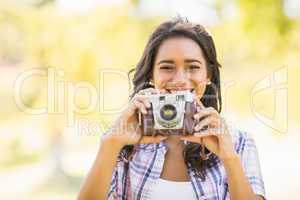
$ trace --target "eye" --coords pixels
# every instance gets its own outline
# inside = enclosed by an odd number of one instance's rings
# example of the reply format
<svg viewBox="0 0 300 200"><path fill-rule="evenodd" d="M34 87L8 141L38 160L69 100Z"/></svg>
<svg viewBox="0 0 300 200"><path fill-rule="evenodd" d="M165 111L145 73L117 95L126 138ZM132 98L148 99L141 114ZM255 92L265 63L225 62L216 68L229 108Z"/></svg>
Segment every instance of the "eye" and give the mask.
<svg viewBox="0 0 300 200"><path fill-rule="evenodd" d="M171 71L175 68L173 66L167 65L163 65L165 66L161 66L160 69L166 71Z"/></svg>
<svg viewBox="0 0 300 200"><path fill-rule="evenodd" d="M195 71L200 69L200 66L196 65L192 65L188 66L187 70L190 71Z"/></svg>

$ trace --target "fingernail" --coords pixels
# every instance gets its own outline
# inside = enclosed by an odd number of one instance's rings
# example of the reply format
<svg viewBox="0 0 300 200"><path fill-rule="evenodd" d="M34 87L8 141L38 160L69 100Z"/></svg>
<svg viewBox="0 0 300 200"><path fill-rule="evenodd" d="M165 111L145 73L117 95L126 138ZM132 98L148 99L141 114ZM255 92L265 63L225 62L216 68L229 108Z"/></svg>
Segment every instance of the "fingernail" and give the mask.
<svg viewBox="0 0 300 200"><path fill-rule="evenodd" d="M142 112L143 114L147 114L147 112L145 108L142 108Z"/></svg>

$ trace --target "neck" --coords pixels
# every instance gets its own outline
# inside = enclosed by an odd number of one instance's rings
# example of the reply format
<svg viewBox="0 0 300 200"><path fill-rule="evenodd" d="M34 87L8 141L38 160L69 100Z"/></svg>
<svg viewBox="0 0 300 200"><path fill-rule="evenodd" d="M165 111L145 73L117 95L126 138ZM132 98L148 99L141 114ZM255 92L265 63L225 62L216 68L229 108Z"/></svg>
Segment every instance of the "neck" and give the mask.
<svg viewBox="0 0 300 200"><path fill-rule="evenodd" d="M181 139L180 141L180 136L176 135L171 135L173 136L169 136L166 141L168 146L168 148L169 150L174 152L175 151L182 151L182 150L184 147L183 141Z"/></svg>

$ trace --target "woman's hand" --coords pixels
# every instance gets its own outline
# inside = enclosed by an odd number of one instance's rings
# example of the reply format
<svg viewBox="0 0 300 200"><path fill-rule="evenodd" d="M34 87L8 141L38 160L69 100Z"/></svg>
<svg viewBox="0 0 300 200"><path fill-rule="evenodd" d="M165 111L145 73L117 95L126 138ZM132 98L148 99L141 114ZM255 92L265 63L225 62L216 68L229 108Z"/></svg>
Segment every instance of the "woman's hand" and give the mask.
<svg viewBox="0 0 300 200"><path fill-rule="evenodd" d="M111 144L116 145L120 148L126 145L131 145L139 143L158 143L162 140L166 139L166 136L142 136L142 133L138 123L137 114L138 110L144 114L148 113L147 112L147 108L150 108L150 103L145 95L146 93L155 94L159 93L159 90L152 88L147 88L147 89L139 91L130 101L126 109L122 113L118 119L110 128L107 134L103 136L103 140L111 141Z"/></svg>
<svg viewBox="0 0 300 200"><path fill-rule="evenodd" d="M211 107L205 108L199 100L198 103L200 108L198 112L194 116L194 118L199 121L194 128L194 135L180 137L184 140L197 143L202 144L209 150L215 154L223 161L235 157L236 153L234 149L232 139L229 133L227 125L225 121L215 109Z"/></svg>

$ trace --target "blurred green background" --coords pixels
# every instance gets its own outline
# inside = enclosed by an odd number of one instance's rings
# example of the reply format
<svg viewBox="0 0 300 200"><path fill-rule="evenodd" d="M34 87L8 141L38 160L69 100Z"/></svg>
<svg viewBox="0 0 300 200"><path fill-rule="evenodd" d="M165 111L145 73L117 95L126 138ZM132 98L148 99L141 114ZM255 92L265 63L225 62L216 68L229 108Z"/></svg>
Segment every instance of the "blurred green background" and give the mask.
<svg viewBox="0 0 300 200"><path fill-rule="evenodd" d="M221 65L223 104L223 114L231 124L249 132L254 136L257 144L268 198L273 200L286 199L298 199L299 195L300 161L299 88L300 26L300 3L296 0L212 0L187 0L183 2L178 0L72 0L0 0L0 7L0 143L0 199L53 200L75 199L83 180L94 160L99 144L99 137L112 120L119 114L127 101L131 89L125 73L137 64L149 35L155 27L165 20L180 15L205 26L213 36Z"/></svg>

